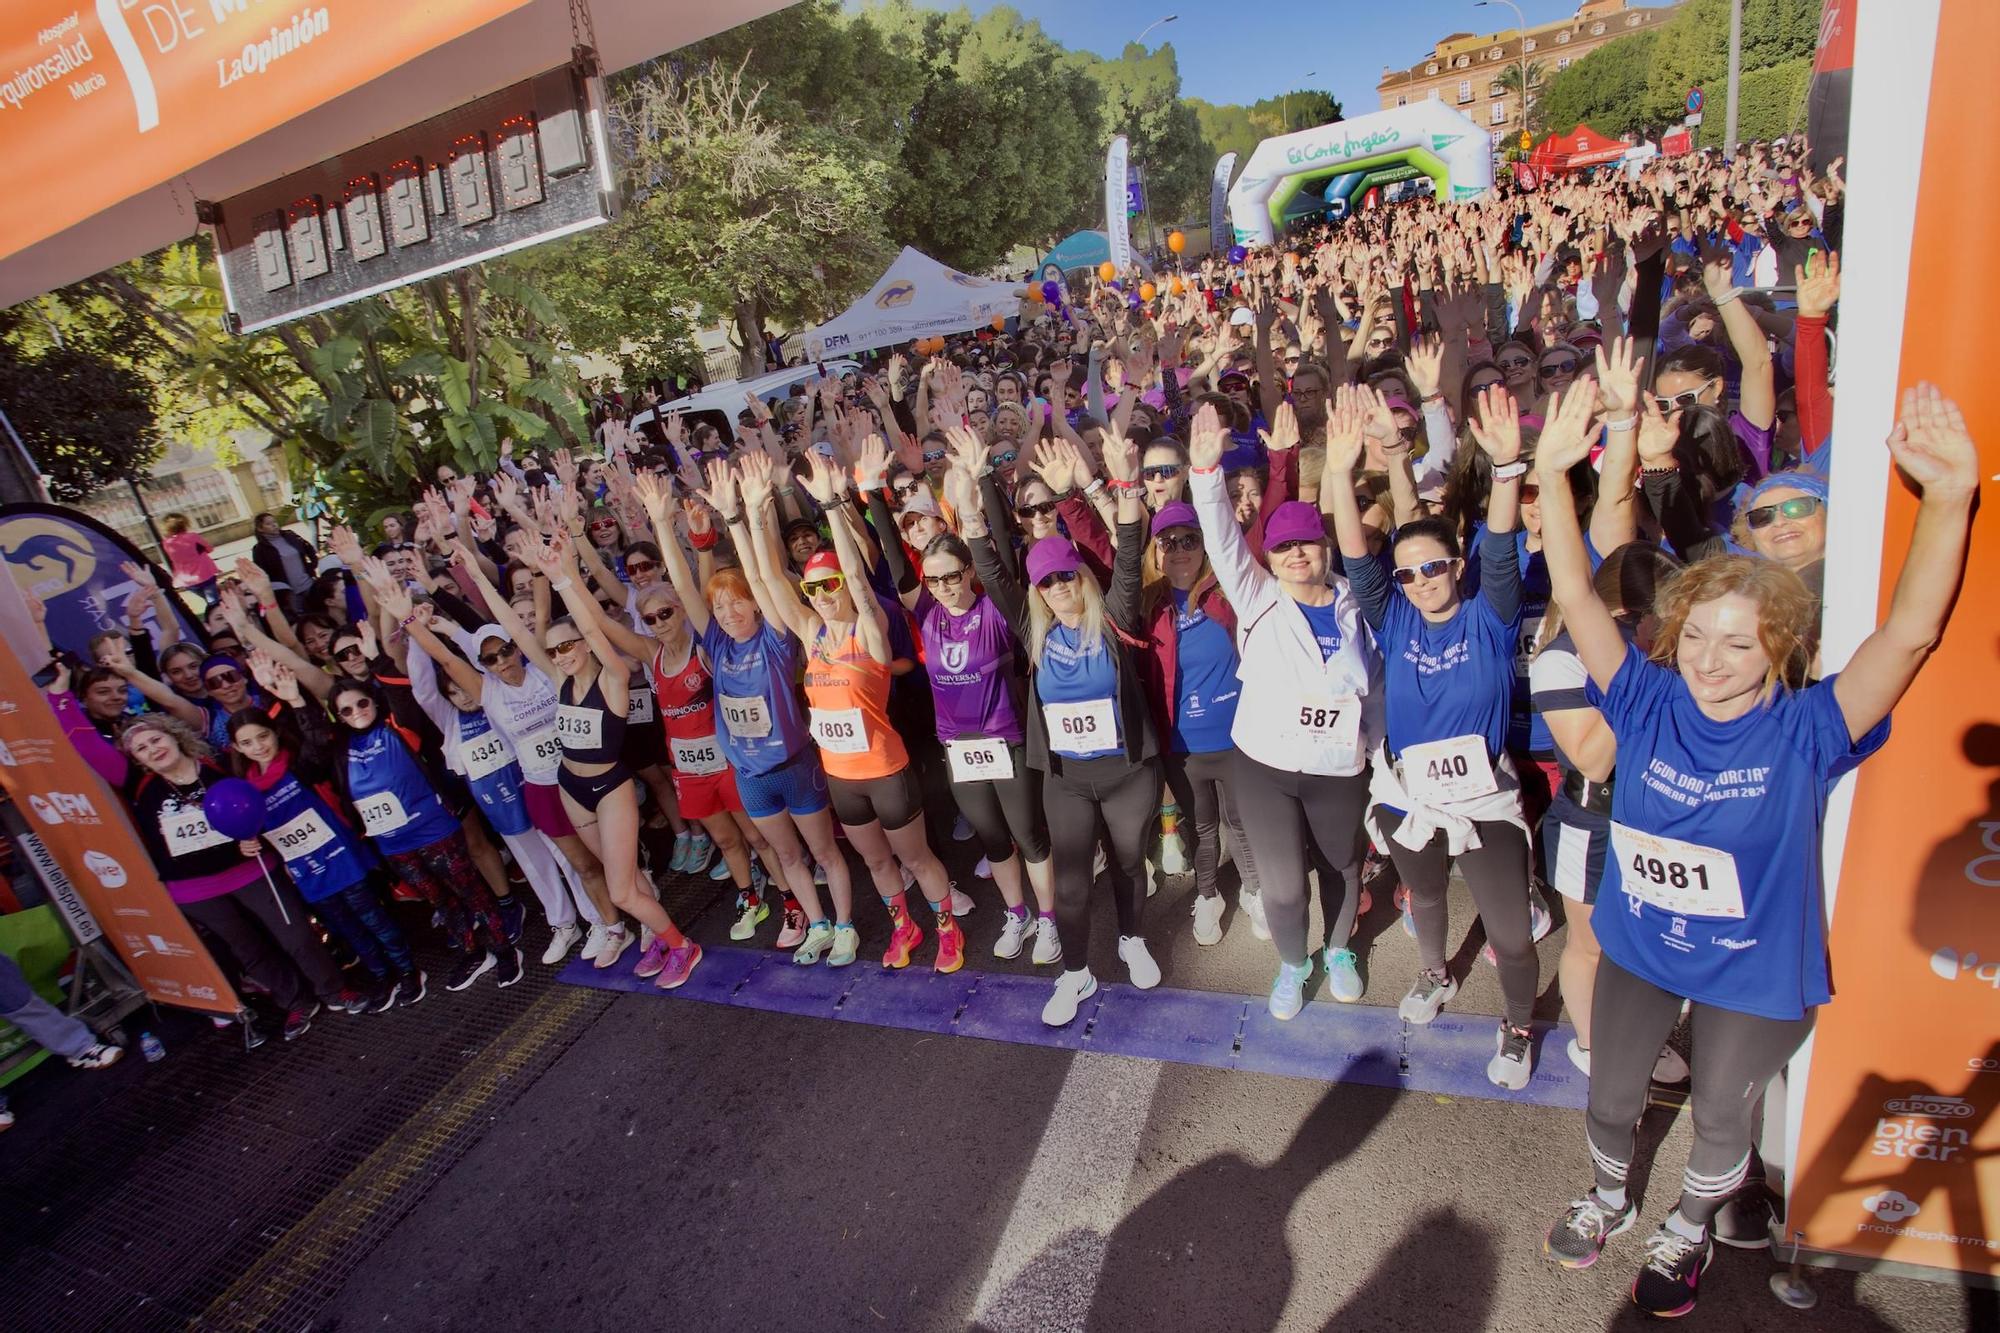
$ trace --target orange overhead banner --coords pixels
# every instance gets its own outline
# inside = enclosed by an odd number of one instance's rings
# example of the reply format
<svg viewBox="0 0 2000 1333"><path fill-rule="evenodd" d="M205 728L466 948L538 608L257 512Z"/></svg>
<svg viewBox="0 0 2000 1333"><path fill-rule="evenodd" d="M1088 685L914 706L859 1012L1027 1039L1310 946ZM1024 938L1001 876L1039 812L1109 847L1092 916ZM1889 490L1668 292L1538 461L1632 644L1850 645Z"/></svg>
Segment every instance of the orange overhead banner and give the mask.
<svg viewBox="0 0 2000 1333"><path fill-rule="evenodd" d="M0 257L11 255L120 201L187 171L512 10L527 0L10 0L0 7L0 162L6 163L7 187L0 191Z"/></svg>

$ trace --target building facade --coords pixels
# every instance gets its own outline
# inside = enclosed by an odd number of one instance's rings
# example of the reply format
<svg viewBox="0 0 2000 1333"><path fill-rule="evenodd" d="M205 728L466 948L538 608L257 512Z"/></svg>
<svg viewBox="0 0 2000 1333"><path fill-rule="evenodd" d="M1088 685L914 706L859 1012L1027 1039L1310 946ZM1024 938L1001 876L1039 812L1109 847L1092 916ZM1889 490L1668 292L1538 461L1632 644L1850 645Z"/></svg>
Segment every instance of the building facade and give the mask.
<svg viewBox="0 0 2000 1333"><path fill-rule="evenodd" d="M1553 75L1604 44L1658 26L1673 16L1674 6L1638 7L1621 0L1585 0L1573 17L1533 27L1481 34L1455 33L1438 40L1429 55L1406 69L1385 68L1377 90L1382 110L1429 98L1443 101L1489 130L1496 151L1519 135L1523 125L1519 94L1502 80L1506 70L1528 65L1530 98ZM1550 126L1550 130L1567 131L1570 126Z"/></svg>

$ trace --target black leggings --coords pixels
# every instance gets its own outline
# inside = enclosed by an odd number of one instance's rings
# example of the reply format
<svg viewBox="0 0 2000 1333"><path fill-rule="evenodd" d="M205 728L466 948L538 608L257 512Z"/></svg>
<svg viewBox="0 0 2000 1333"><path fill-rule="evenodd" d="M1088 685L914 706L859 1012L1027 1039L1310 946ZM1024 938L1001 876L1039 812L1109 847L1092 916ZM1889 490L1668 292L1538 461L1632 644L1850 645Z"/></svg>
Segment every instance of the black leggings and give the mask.
<svg viewBox="0 0 2000 1333"><path fill-rule="evenodd" d="M275 885L260 878L238 889L218 896L178 904L184 915L223 940L236 958L244 974L264 985L280 1008L288 1011L305 1007L313 994L330 1002L345 988L342 973L321 944L305 905L288 879L276 878Z"/></svg>
<svg viewBox="0 0 2000 1333"><path fill-rule="evenodd" d="M1014 777L1000 780L951 783L951 788L958 807L978 839L983 854L989 862L1003 862L1019 850L1026 862L1043 862L1049 857L1049 838L1042 811L1042 774L1027 767L1025 746L1017 743L1006 746L1012 758Z"/></svg>
<svg viewBox="0 0 2000 1333"><path fill-rule="evenodd" d="M1520 1028L1529 1025L1539 983L1539 960L1534 946L1529 900L1528 839L1520 827L1508 821L1475 821L1481 845L1456 857L1497 958L1508 1022ZM1378 804L1375 814L1401 879L1408 888L1423 969L1442 975L1447 971L1445 940L1449 923L1446 893L1451 860L1444 831L1437 831L1422 849L1414 851L1393 839L1405 816Z"/></svg>
<svg viewBox="0 0 2000 1333"><path fill-rule="evenodd" d="M1694 1141L1685 1169L1679 1211L1686 1221L1704 1227L1745 1178L1751 1159L1755 1121L1767 1085L1797 1050L1813 1027L1813 1012L1798 1020L1777 1020L1698 1003L1692 1004L1692 1101ZM1587 1130L1598 1188L1613 1189L1625 1186L1634 1147L1635 1127L1646 1109L1653 1063L1679 1018L1683 999L1621 968L1607 956L1599 961L1592 1001L1592 1039Z"/></svg>
<svg viewBox="0 0 2000 1333"><path fill-rule="evenodd" d="M1244 844L1257 847L1257 881L1273 939L1284 963L1301 966L1308 957L1307 836L1334 873L1321 872L1320 895L1329 949L1345 948L1352 933L1358 905L1358 839L1368 799L1369 778L1366 772L1350 776L1309 775L1277 770L1237 751L1231 773L1243 815Z"/></svg>
<svg viewBox="0 0 2000 1333"><path fill-rule="evenodd" d="M1185 819L1192 819L1194 869L1197 891L1204 899L1217 896L1221 825L1226 824L1234 836L1239 858L1239 870L1245 886L1254 893L1258 885L1246 850L1249 842L1234 799L1225 782L1234 775L1234 749L1205 753L1169 753L1162 756L1165 783Z"/></svg>
<svg viewBox="0 0 2000 1333"><path fill-rule="evenodd" d="M1150 759L1135 766L1119 755L1087 760L1050 759L1060 769L1045 776L1043 795L1053 866L1057 926L1067 968L1074 970L1088 967L1094 852L1101 828L1108 834L1109 866L1120 937L1138 935L1145 880L1145 848L1161 798L1162 778L1158 762Z"/></svg>

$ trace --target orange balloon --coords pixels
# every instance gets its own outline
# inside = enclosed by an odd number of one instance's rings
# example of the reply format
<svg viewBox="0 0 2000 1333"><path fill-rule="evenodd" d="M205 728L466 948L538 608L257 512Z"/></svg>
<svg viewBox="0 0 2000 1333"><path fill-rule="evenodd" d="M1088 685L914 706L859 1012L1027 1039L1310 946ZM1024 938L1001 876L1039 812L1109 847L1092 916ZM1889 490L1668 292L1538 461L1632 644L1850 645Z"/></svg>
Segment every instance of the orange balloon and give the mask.
<svg viewBox="0 0 2000 1333"><path fill-rule="evenodd" d="M991 318L991 326L994 330L999 331L1004 330L1006 320L1004 316L996 315Z"/></svg>
<svg viewBox="0 0 2000 1333"><path fill-rule="evenodd" d="M1183 294L1186 288L1185 281L1177 275L1171 278L1169 286L1170 294L1177 295Z"/></svg>
<svg viewBox="0 0 2000 1333"><path fill-rule="evenodd" d="M1186 236L1181 232L1177 230L1170 233L1167 239L1168 248L1175 254L1183 253L1186 245Z"/></svg>
<svg viewBox="0 0 2000 1333"><path fill-rule="evenodd" d="M1100 264L1098 271L1101 280L1108 283L1116 277L1117 269L1111 261L1107 260Z"/></svg>
<svg viewBox="0 0 2000 1333"><path fill-rule="evenodd" d="M1023 296L1029 303L1040 304L1044 302L1046 298L1040 286L1031 284L1024 289Z"/></svg>
<svg viewBox="0 0 2000 1333"><path fill-rule="evenodd" d="M1150 282L1144 282L1140 285L1139 292L1141 300L1147 302L1153 301L1157 294L1156 285Z"/></svg>

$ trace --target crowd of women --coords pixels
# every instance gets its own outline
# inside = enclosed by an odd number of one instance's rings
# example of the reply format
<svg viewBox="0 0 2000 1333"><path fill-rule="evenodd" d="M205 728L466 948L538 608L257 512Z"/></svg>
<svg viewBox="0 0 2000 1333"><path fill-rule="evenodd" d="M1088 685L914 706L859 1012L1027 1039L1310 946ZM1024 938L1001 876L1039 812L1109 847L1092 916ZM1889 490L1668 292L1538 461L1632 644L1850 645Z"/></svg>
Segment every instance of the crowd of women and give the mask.
<svg viewBox="0 0 2000 1333"><path fill-rule="evenodd" d="M1143 991L1163 980L1146 907L1163 804L1191 846L1196 945L1222 940L1224 856L1241 882L1239 923L1275 949L1270 1013L1296 1017L1316 968L1339 1003L1371 990L1354 925L1389 885L1420 960L1397 1005L1408 1024L1428 1024L1454 996L1450 872L1463 878L1505 996L1487 1076L1512 1091L1531 1079L1539 940L1562 908L1561 994L1577 1035L1565 1055L1589 1076L1592 1183L1549 1230L1548 1255L1583 1268L1637 1216L1626 1183L1650 1079L1690 1080L1695 1140L1677 1205L1647 1241L1632 1296L1659 1315L1692 1309L1720 1208L1746 1185L1759 1097L1829 999L1818 832L1831 781L1878 748L1958 589L1978 461L1955 407L1932 387L1910 390L1888 452L1922 502L1905 572L1883 623L1838 672L1822 674L1816 637L1831 455L1827 325L1838 297L1840 180L1766 147L1466 203L1424 202L1308 230L1281 247L1151 275L1152 298L1107 281L1025 305L1018 326L895 355L721 421L601 422L602 458L504 456L490 477L439 474L371 552L337 529L328 573L299 587L246 560L217 592L206 651L102 635L98 664L50 693L87 756L128 794L138 828L177 902L300 1034L324 1004L358 1011L418 1002L429 986L389 900L421 898L452 954L446 989L519 980L526 895L541 903L552 964L571 952L678 987L703 957L658 901L658 872L705 874L734 886L733 940L769 932L799 967L855 963L857 874L886 913L885 966L956 971L982 950L1054 969L1043 1022L1071 1024L1107 969ZM929 817L945 791L1002 904L999 929L970 938ZM268 803L263 839L241 843L208 828L201 799L225 775L247 777ZM1091 943L1098 892L1112 898L1116 948ZM1692 1068L1666 1043L1687 1012ZM1761 263L1786 285L1745 289Z"/></svg>

